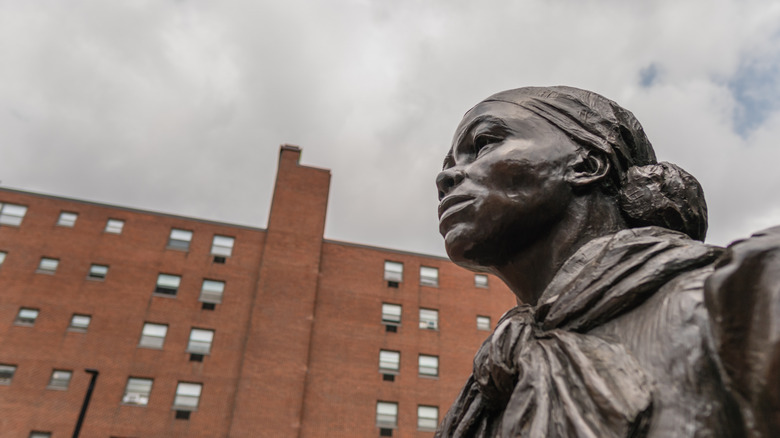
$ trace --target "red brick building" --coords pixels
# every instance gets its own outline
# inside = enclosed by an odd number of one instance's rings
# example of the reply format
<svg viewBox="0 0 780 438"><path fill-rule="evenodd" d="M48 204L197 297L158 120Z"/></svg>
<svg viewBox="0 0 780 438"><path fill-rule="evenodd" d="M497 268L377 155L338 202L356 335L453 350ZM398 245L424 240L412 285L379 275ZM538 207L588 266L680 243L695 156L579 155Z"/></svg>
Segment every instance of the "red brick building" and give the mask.
<svg viewBox="0 0 780 438"><path fill-rule="evenodd" d="M282 145L275 191L266 230L0 188L0 413L0 437L71 437L81 417L81 437L429 437L467 378L473 355L501 314L515 303L512 294L497 279L471 273L442 258L323 239L330 171L299 165L300 148ZM86 415L80 414L94 374L95 380Z"/></svg>

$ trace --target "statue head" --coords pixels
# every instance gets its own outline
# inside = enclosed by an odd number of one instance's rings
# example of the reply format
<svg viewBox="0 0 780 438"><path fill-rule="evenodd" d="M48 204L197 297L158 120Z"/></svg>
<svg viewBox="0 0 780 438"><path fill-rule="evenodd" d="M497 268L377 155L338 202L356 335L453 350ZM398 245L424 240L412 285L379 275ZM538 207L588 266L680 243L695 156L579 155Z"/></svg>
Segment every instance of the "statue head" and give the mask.
<svg viewBox="0 0 780 438"><path fill-rule="evenodd" d="M451 258L462 265L477 268L496 263L551 232L572 211L571 206L590 196L598 196L615 206L626 227L659 226L682 232L702 241L706 232L706 206L702 190L695 178L671 163L657 163L653 149L640 124L631 112L598 94L570 87L551 87L528 87L497 93L480 102L465 114L455 133L452 145L438 178L440 230Z"/></svg>

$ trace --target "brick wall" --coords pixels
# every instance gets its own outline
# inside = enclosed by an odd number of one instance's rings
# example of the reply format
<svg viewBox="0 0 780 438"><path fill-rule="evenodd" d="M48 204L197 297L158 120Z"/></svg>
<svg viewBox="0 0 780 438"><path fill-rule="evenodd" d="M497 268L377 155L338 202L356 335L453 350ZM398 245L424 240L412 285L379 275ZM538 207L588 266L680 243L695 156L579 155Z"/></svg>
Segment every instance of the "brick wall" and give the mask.
<svg viewBox="0 0 780 438"><path fill-rule="evenodd" d="M447 260L328 241L323 248L321 276L315 313L313 342L306 391L306 407L303 418L303 437L379 436L374 417L377 401L398 402L398 427L393 436L407 437L432 436L432 432L417 430L417 405L438 406L441 419L470 374L473 355L490 332L476 329L476 315L491 316L493 325L502 313L514 304L513 295L496 278L490 278L488 289L474 287L474 273L458 267ZM379 353L381 349L400 352L400 369L392 382L384 380L379 370ZM400 304L402 308L401 323L394 332L388 332L381 320L382 303ZM395 288L389 287L383 276L385 260L402 262L404 267L403 281ZM439 377L418 376L418 354L439 356ZM439 330L420 329L419 308L438 310ZM421 286L419 279L419 266L439 268L439 287Z"/></svg>
<svg viewBox="0 0 780 438"><path fill-rule="evenodd" d="M71 436L90 377L83 369L94 368L100 372L81 436L220 436L228 428L249 312L248 303L254 291L265 231L2 190L0 201L26 205L29 209L20 227L0 226L0 250L8 252L0 271L0 363L17 365L17 372L10 386L0 386L0 408L7 414L0 417L0 428L5 436L26 437L31 430L53 431L54 436ZM175 420L171 407L178 381L203 383L203 392L198 412L193 413L190 421ZM129 376L154 378L153 388L147 407L121 405L121 399ZM190 329L194 327L216 330L212 351L202 362L190 362L186 350ZM224 300L213 310L204 310L198 300L203 278L226 281ZM169 325L162 351L137 347L144 321ZM210 251L214 233L236 238L233 254L224 264L214 263ZM181 274L181 285L175 297L153 295L158 273ZM194 231L189 251L165 249L172 226ZM53 368L74 371L68 391L45 389ZM20 307L40 308L40 316L32 327L13 324ZM85 333L67 330L73 313L92 315L90 325ZM59 258L59 266L53 275L35 272L41 256ZM54 225L62 210L80 214L73 229ZM86 278L92 263L110 266L107 277L101 281ZM122 234L103 233L108 217L126 220Z"/></svg>

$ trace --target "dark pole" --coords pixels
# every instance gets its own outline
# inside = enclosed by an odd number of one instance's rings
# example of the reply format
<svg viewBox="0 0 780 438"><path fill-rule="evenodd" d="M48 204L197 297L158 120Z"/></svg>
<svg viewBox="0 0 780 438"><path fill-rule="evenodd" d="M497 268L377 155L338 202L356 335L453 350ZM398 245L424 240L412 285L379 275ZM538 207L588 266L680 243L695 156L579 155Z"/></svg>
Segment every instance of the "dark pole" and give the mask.
<svg viewBox="0 0 780 438"><path fill-rule="evenodd" d="M99 371L94 369L85 369L86 372L92 375L82 406L76 425L73 435L73 438L78 438L79 436L82 425L88 406L89 405Z"/></svg>

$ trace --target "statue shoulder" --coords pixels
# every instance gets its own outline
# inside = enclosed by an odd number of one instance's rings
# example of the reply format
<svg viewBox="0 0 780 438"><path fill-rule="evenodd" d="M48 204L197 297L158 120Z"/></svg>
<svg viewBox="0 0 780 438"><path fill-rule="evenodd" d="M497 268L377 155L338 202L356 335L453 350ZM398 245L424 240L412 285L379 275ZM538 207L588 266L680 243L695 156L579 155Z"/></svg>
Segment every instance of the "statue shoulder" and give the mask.
<svg viewBox="0 0 780 438"><path fill-rule="evenodd" d="M751 436L780 436L780 226L761 231L749 238L732 243L714 265L714 271L705 282L705 302L710 318L712 338L725 381L738 403Z"/></svg>

